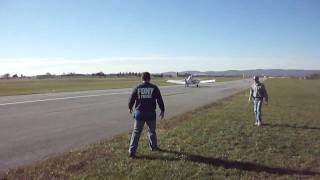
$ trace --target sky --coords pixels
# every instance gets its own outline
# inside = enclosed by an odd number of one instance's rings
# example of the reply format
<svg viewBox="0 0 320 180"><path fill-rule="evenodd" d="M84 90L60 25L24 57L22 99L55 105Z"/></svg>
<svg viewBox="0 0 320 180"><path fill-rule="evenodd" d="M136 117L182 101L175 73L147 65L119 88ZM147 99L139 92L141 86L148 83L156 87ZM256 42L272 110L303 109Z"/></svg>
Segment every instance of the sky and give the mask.
<svg viewBox="0 0 320 180"><path fill-rule="evenodd" d="M35 75L49 72L53 74L73 73L92 73L102 71L106 73L150 71L154 73L191 70L210 71L255 69L320 69L320 0L314 0L147 0L4 0L0 0L0 74L8 73L13 74Z"/></svg>

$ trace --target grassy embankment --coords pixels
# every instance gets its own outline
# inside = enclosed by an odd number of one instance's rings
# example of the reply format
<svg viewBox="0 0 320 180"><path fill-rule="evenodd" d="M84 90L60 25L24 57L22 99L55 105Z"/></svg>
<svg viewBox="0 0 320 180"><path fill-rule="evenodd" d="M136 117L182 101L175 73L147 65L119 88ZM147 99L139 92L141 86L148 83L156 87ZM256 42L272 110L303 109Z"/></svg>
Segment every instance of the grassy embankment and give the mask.
<svg viewBox="0 0 320 180"><path fill-rule="evenodd" d="M10 179L49 179L54 178L61 179L65 178L114 179L146 179L150 178L159 179L236 179L240 178L247 179L298 179L305 178L320 179L320 102L320 81L284 79L271 79L266 82L270 97L270 102L268 106L264 106L264 126L260 127L254 126L252 107L247 101L247 93L243 92L224 100L160 123L158 130L159 145L164 150L160 152L150 152L147 146L146 134L143 135L139 146L137 159L131 159L127 157L127 149L130 132L116 137L69 152L29 166L9 171L6 177Z"/></svg>
<svg viewBox="0 0 320 180"><path fill-rule="evenodd" d="M71 78L69 79L61 79L39 80L0 80L0 96L12 95L31 94L43 93L66 92L78 91L97 90L109 89L122 88L129 88L134 86L141 81L139 78ZM156 78L151 81L160 86L173 85L165 82L168 79L162 78ZM216 81L228 81L238 79L240 78L219 77Z"/></svg>

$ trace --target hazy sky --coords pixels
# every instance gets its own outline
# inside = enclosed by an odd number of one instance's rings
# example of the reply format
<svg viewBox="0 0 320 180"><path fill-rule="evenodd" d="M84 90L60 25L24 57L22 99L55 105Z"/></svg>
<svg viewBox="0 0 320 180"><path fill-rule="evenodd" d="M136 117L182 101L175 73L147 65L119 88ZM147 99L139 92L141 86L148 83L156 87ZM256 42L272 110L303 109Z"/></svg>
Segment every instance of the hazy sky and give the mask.
<svg viewBox="0 0 320 180"><path fill-rule="evenodd" d="M107 73L115 72L140 71L162 72L167 71L199 70L201 71L214 70L270 68L299 69L320 69L320 0L314 0L178 0L27 0L0 0L0 74L12 73L31 75L49 72L59 74L64 72L89 73L100 71Z"/></svg>

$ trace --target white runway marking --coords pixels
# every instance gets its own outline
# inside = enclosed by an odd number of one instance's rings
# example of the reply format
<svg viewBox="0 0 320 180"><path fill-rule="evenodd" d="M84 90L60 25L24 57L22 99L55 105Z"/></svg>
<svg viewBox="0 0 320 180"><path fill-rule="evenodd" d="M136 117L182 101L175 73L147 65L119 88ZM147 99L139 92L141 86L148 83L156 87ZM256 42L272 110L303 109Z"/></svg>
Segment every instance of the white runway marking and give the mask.
<svg viewBox="0 0 320 180"><path fill-rule="evenodd" d="M37 100L23 101L17 102L13 102L0 104L0 106L14 105L19 104L33 103L38 102L54 101L61 100L71 99L86 98L91 97L106 96L115 95L126 94L130 94L130 92L120 92L118 93L99 94L90 95L78 96L65 97L57 98L41 99Z"/></svg>

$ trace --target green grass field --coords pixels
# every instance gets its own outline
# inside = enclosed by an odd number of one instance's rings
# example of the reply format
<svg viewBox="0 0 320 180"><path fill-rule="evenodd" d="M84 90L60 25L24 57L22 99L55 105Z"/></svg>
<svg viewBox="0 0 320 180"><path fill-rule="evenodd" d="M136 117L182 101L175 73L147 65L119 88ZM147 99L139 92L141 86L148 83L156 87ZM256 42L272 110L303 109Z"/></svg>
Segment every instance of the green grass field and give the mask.
<svg viewBox="0 0 320 180"><path fill-rule="evenodd" d="M139 82L139 78L76 78L72 79L61 79L39 80L0 80L0 96L9 95L33 94L42 93L69 92L76 91L99 90L108 89L125 88L132 87ZM160 85L166 85L164 80L156 79L154 82Z"/></svg>
<svg viewBox="0 0 320 180"><path fill-rule="evenodd" d="M60 79L38 80L0 80L0 96L14 95L31 94L45 93L66 92L78 91L97 90L109 89L126 88L130 88L136 86L140 82L140 78L72 78L68 79ZM160 86L167 86L172 84L166 82L167 78L156 78L151 81ZM217 77L217 82L234 80L240 78L228 77Z"/></svg>
<svg viewBox="0 0 320 180"><path fill-rule="evenodd" d="M270 96L269 106L264 106L263 113L264 125L260 127L254 126L254 120L251 103L248 103L248 92L243 92L219 102L211 104L180 116L161 122L158 127L158 139L162 152L150 152L147 146L146 132L141 138L137 159L131 159L127 157L127 151L128 143L131 131L108 140L103 140L95 144L89 145L77 150L53 157L43 162L39 162L25 167L11 170L2 176L9 179L62 179L66 178L79 179L194 179L320 179L320 96L319 92L320 86L320 80L270 79L265 82Z"/></svg>

